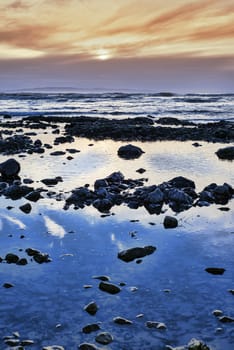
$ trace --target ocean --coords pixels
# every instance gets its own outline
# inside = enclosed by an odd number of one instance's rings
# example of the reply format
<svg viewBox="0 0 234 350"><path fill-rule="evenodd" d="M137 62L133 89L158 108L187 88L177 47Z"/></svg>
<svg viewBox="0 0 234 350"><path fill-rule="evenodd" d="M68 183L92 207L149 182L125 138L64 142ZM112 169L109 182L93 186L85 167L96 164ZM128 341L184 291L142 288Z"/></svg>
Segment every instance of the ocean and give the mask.
<svg viewBox="0 0 234 350"><path fill-rule="evenodd" d="M34 115L55 116L78 116L82 115L89 116L96 116L108 118L129 118L149 115L155 117L174 117L195 122L206 122L224 120L234 121L234 94L176 94L164 92L158 93L122 93L118 92L114 93L63 93L31 92L29 93L0 93L0 115L9 115L13 117L22 117Z"/></svg>

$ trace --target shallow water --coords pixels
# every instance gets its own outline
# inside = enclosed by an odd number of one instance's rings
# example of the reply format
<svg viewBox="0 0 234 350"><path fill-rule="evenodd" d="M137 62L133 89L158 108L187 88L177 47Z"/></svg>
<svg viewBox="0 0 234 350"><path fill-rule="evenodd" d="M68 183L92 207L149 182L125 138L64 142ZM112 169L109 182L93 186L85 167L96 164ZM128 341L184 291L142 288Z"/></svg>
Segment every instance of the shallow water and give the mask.
<svg viewBox="0 0 234 350"><path fill-rule="evenodd" d="M6 282L13 283L15 287L8 289L0 287L1 300L0 307L0 335L5 336L18 331L23 339L32 339L36 342L30 349L40 349L47 345L58 344L69 350L76 349L81 342L95 343L96 332L87 335L82 332L82 327L90 323L100 322L101 330L111 332L114 338L112 344L100 348L119 350L129 349L162 350L168 344L174 346L186 344L193 337L202 339L214 350L232 350L234 345L233 323L222 324L211 312L216 309L221 309L225 315L234 317L234 297L228 290L233 289L233 246L234 242L233 209L233 200L228 203L229 211L222 213L217 205L189 210L178 214L179 226L175 229L164 229L162 224L165 214L176 214L169 210L159 215L149 215L145 209L132 210L123 205L112 208L110 216L104 217L93 207L77 210L63 210L64 200L58 201L46 197L32 204L33 210L29 215L22 213L18 208L25 200L11 201L0 196L0 256L4 257L9 252L28 258L24 250L30 246L50 255L52 262L40 265L31 260L27 266L0 263L0 285ZM35 182L33 187L42 187L41 178L62 176L63 182L50 188L66 197L73 188L89 183L91 187L96 179L105 177L115 171L120 171L128 178L148 177L148 184L159 184L181 174L195 181L198 191L211 182L234 184L233 162L219 161L214 153L221 145L204 143L196 149L191 142L169 142L137 143L145 152L139 159L126 161L117 157L117 151L122 142L102 141L92 143L86 139L77 139L74 143L56 146L41 156L29 155L25 157L16 157L21 163L21 179L32 178ZM134 262L126 263L118 259L117 255L120 250L145 245L157 246L155 253L144 258L140 265ZM112 296L98 289L99 280L92 278L99 275L108 275L114 284L125 283L120 293ZM72 155L74 159L67 161L68 152L62 156L51 156L50 151L77 147L81 151ZM100 308L94 317L83 310L84 306L94 300ZM167 330L148 329L144 324L148 321L165 322ZM211 275L205 271L205 267L222 267L227 269L222 276ZM113 320L117 315L133 320L133 325L116 325ZM40 139L51 142L51 135L41 134ZM142 166L147 171L141 175L135 171ZM10 210L5 208L9 205L14 207ZM0 162L6 158L1 155ZM85 284L92 287L86 289ZM5 348L2 342L0 348Z"/></svg>

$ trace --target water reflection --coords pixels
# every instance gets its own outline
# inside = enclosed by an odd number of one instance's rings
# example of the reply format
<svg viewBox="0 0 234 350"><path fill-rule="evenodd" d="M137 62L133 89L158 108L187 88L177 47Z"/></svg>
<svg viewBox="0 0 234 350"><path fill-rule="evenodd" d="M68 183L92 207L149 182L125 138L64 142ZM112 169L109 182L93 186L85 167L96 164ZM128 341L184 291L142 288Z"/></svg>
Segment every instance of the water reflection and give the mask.
<svg viewBox="0 0 234 350"><path fill-rule="evenodd" d="M53 236L55 236L59 238L63 238L65 236L66 232L62 226L57 223L49 217L46 215L43 216L43 218L45 223L46 229L47 227L48 233L49 233Z"/></svg>

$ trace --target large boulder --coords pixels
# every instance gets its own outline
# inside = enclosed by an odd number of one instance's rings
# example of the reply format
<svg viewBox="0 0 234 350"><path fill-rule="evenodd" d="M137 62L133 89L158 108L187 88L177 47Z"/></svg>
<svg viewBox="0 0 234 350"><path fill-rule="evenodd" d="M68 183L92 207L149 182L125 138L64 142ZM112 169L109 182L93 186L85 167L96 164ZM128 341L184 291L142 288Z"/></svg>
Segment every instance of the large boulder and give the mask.
<svg viewBox="0 0 234 350"><path fill-rule="evenodd" d="M118 156L125 159L132 159L139 158L144 152L141 148L130 144L123 146L121 146L118 150Z"/></svg>
<svg viewBox="0 0 234 350"><path fill-rule="evenodd" d="M0 172L3 178L16 178L20 171L20 163L14 159L12 158L9 159L1 163L0 164Z"/></svg>
<svg viewBox="0 0 234 350"><path fill-rule="evenodd" d="M234 160L234 146L230 146L228 147L222 148L217 151L216 154L219 157L217 158L229 160Z"/></svg>

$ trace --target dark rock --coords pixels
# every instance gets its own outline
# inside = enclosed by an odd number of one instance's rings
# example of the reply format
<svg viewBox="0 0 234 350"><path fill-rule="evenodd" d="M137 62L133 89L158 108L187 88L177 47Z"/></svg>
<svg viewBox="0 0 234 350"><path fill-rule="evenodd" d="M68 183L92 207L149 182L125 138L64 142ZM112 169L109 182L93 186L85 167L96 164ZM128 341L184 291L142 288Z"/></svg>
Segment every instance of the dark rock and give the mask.
<svg viewBox="0 0 234 350"><path fill-rule="evenodd" d="M222 275L225 271L225 269L223 268L211 267L209 267L204 270L211 274L218 275Z"/></svg>
<svg viewBox="0 0 234 350"><path fill-rule="evenodd" d="M34 256L40 254L40 251L32 248L28 248L24 251L29 255L27 256Z"/></svg>
<svg viewBox="0 0 234 350"><path fill-rule="evenodd" d="M230 146L228 147L222 148L217 151L216 154L220 159L233 160L234 158L234 146Z"/></svg>
<svg viewBox="0 0 234 350"><path fill-rule="evenodd" d="M1 163L0 164L0 173L1 173L3 178L14 178L17 176L20 171L20 166L19 162L12 158L9 159Z"/></svg>
<svg viewBox="0 0 234 350"><path fill-rule="evenodd" d="M125 318L121 317L116 317L113 319L114 323L121 325L129 325L133 324L133 322Z"/></svg>
<svg viewBox="0 0 234 350"><path fill-rule="evenodd" d="M63 181L61 177L59 175L58 177L52 178L50 178L42 179L41 182L48 186L56 185L58 182L62 182Z"/></svg>
<svg viewBox="0 0 234 350"><path fill-rule="evenodd" d="M140 149L142 148L129 144L125 146L121 146L118 150L118 156L125 159L132 159L139 158L144 152Z"/></svg>
<svg viewBox="0 0 234 350"><path fill-rule="evenodd" d="M219 316L219 321L223 323L230 323L234 322L234 318L227 316L221 316L220 318Z"/></svg>
<svg viewBox="0 0 234 350"><path fill-rule="evenodd" d="M103 345L107 345L111 343L113 341L113 337L110 333L106 332L101 332L103 333L99 333L96 337L95 339L96 341L97 342Z"/></svg>
<svg viewBox="0 0 234 350"><path fill-rule="evenodd" d="M18 208L23 212L27 214L31 212L32 208L30 203L27 203L23 205Z"/></svg>
<svg viewBox="0 0 234 350"><path fill-rule="evenodd" d="M98 350L98 349L94 344L88 343L83 343L79 345L79 350Z"/></svg>
<svg viewBox="0 0 234 350"><path fill-rule="evenodd" d="M117 285L106 282L100 282L99 287L99 289L106 292L110 294L116 294L120 292L121 290L122 289L117 286Z"/></svg>
<svg viewBox="0 0 234 350"><path fill-rule="evenodd" d="M34 344L35 342L34 341L29 339L24 339L26 340L21 340L20 344L23 346L29 346Z"/></svg>
<svg viewBox="0 0 234 350"><path fill-rule="evenodd" d="M195 185L194 181L193 181L182 176L179 176L174 178L167 182L172 186L180 189L182 189L188 187L195 189Z"/></svg>
<svg viewBox="0 0 234 350"><path fill-rule="evenodd" d="M146 170L144 168L140 168L135 171L141 174L145 172Z"/></svg>
<svg viewBox="0 0 234 350"><path fill-rule="evenodd" d="M8 283L4 283L3 286L4 288L8 289L14 287L14 284Z"/></svg>
<svg viewBox="0 0 234 350"><path fill-rule="evenodd" d="M50 155L55 156L59 156L64 155L67 153L63 151L53 151L55 152L51 152Z"/></svg>
<svg viewBox="0 0 234 350"><path fill-rule="evenodd" d="M67 136L62 136L55 138L54 143L56 145L64 143L71 143L75 141L74 137L73 137L69 135L65 135Z"/></svg>
<svg viewBox="0 0 234 350"><path fill-rule="evenodd" d="M160 330L165 330L167 328L165 324L161 322L149 321L146 322L146 327L150 328L154 328Z"/></svg>
<svg viewBox="0 0 234 350"><path fill-rule="evenodd" d="M231 289L227 291L233 295L234 295L234 289Z"/></svg>
<svg viewBox="0 0 234 350"><path fill-rule="evenodd" d="M85 326L84 326L82 330L84 332L82 333L88 334L95 331L100 330L100 328L99 324L89 324Z"/></svg>
<svg viewBox="0 0 234 350"><path fill-rule="evenodd" d="M28 193L25 197L27 200L34 202L37 202L40 198L44 198L41 195L41 191L37 190L35 190L33 191Z"/></svg>
<svg viewBox="0 0 234 350"><path fill-rule="evenodd" d="M146 201L150 203L154 203L154 204L158 203L162 203L164 200L164 194L160 189L158 186L155 190L149 193L145 200Z"/></svg>
<svg viewBox="0 0 234 350"><path fill-rule="evenodd" d="M19 259L19 258L16 254L8 253L5 257L6 262L9 264L13 263L17 263Z"/></svg>
<svg viewBox="0 0 234 350"><path fill-rule="evenodd" d="M139 258L141 258L151 254L156 250L156 247L152 246L147 246L143 247L138 247L132 248L122 251L118 253L118 258L126 262L129 262Z"/></svg>
<svg viewBox="0 0 234 350"><path fill-rule="evenodd" d="M93 206L101 212L104 213L108 213L110 209L111 209L113 205L112 201L108 200L110 199L104 198L102 199L97 199L93 202Z"/></svg>
<svg viewBox="0 0 234 350"><path fill-rule="evenodd" d="M97 313L98 309L98 307L96 303L95 302L91 302L85 306L84 309L84 310L90 314L91 315L95 315Z"/></svg>
<svg viewBox="0 0 234 350"><path fill-rule="evenodd" d="M19 345L20 344L20 340L19 339L11 338L13 339L8 339L4 340L4 342L5 344L11 346L9 347L14 347Z"/></svg>
<svg viewBox="0 0 234 350"><path fill-rule="evenodd" d="M19 265L24 266L28 264L27 259L26 258L22 258L18 260L16 264Z"/></svg>
<svg viewBox="0 0 234 350"><path fill-rule="evenodd" d="M176 218L175 217L167 216L164 219L164 220L163 224L165 228L174 228L178 226L178 222Z"/></svg>
<svg viewBox="0 0 234 350"><path fill-rule="evenodd" d="M40 264L45 263L51 262L51 259L50 259L48 254L44 253L39 253L35 255L34 254L33 258L36 262Z"/></svg>
<svg viewBox="0 0 234 350"><path fill-rule="evenodd" d="M11 198L12 200L16 200L21 198L25 196L34 189L25 185L14 184L12 185L11 185L4 190L3 193L7 198Z"/></svg>

